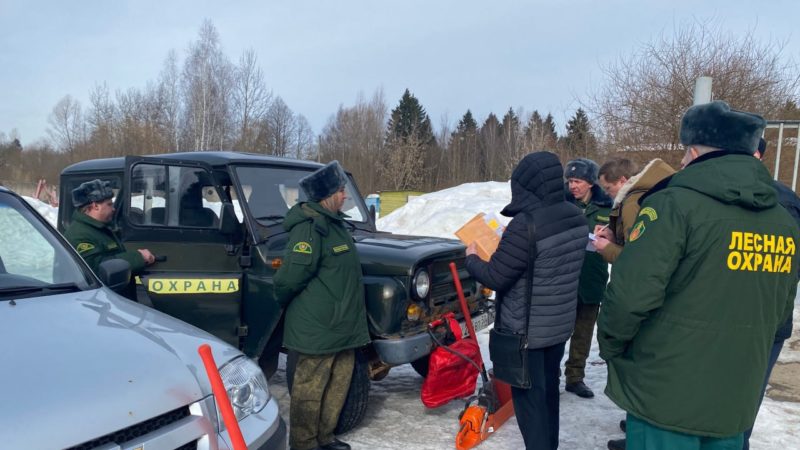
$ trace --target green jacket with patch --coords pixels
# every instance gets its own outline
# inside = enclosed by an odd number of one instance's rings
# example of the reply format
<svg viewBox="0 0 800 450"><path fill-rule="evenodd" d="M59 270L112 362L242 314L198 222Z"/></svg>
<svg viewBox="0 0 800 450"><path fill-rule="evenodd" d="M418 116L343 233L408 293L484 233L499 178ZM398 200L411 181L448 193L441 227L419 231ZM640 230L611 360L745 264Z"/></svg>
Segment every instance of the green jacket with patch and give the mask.
<svg viewBox="0 0 800 450"><path fill-rule="evenodd" d="M144 259L137 250L128 251L123 244L106 224L92 218L77 209L72 216L71 223L64 233L65 237L96 274L100 264L105 260L118 258L126 261L130 264L133 275L139 272L147 265Z"/></svg>
<svg viewBox="0 0 800 450"><path fill-rule="evenodd" d="M586 251L580 275L578 294L579 302L586 304L599 304L603 299L609 276L608 265L600 254L595 251ZM591 189L592 195L588 204L575 200L575 204L582 210L591 232L597 224L604 225L608 224L612 201L602 190L598 185L593 185Z"/></svg>
<svg viewBox="0 0 800 450"><path fill-rule="evenodd" d="M772 180L761 162L749 155L713 152L695 160L682 171L663 181L643 198L642 208L616 265L598 321L600 356L608 362L607 395L621 408L660 428L700 436L729 437L745 431L753 425L759 403L768 357L776 331L792 311L797 282L796 247L800 232L790 215L778 203Z"/></svg>
<svg viewBox="0 0 800 450"><path fill-rule="evenodd" d="M327 354L366 345L369 341L361 266L352 236L344 227L342 214L334 214L314 202L296 204L290 209L285 218L284 227L290 234L283 263L274 276L274 288L275 298L286 310L284 334L284 346L305 354Z"/></svg>

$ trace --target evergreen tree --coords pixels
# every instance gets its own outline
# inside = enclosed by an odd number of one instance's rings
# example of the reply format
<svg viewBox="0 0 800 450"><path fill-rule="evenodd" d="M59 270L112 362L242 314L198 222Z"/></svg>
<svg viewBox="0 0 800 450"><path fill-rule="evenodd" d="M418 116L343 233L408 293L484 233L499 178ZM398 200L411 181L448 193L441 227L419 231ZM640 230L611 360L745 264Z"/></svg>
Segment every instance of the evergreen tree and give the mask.
<svg viewBox="0 0 800 450"><path fill-rule="evenodd" d="M418 99L414 96L406 89L397 107L392 110L388 123L387 130L387 142L400 142L404 143L410 140L418 141L426 145L433 145L436 143L430 119Z"/></svg>
<svg viewBox="0 0 800 450"><path fill-rule="evenodd" d="M498 162L501 151L501 124L496 115L491 112L482 125L479 132L478 165L478 181L486 181L494 179L497 172Z"/></svg>
<svg viewBox="0 0 800 450"><path fill-rule="evenodd" d="M477 180L477 127L477 123L470 110L467 110L450 137L450 144L448 149L450 170L450 180L452 184L460 184L466 182Z"/></svg>
<svg viewBox="0 0 800 450"><path fill-rule="evenodd" d="M429 159L436 145L436 141L432 128L430 119L418 100L406 89L397 107L391 111L387 127L386 140L387 160L383 166L383 178L390 188L398 190L419 189L426 187L426 163Z"/></svg>
<svg viewBox="0 0 800 450"><path fill-rule="evenodd" d="M510 178L511 173L516 164L525 154L522 143L522 136L520 120L512 108L509 108L501 123L501 147L502 153L497 170L497 177L504 179Z"/></svg>
<svg viewBox="0 0 800 450"><path fill-rule="evenodd" d="M474 118L469 108L460 121L454 134L459 133L463 133L476 132L477 128L477 123Z"/></svg>
<svg viewBox="0 0 800 450"><path fill-rule="evenodd" d="M564 140L564 146L567 153L567 157L572 158L577 157L596 158L596 153L597 141L591 130L589 119L583 109L579 108L571 119L567 122L567 134Z"/></svg>
<svg viewBox="0 0 800 450"><path fill-rule="evenodd" d="M542 138L542 142L545 149L556 150L556 146L558 141L558 136L555 127L553 116L549 112L543 123Z"/></svg>

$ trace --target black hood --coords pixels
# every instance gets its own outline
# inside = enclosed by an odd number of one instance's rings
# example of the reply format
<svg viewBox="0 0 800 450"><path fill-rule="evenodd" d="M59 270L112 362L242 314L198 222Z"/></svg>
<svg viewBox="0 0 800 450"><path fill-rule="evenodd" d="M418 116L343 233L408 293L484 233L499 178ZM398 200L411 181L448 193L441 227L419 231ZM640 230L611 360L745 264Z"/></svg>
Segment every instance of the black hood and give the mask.
<svg viewBox="0 0 800 450"><path fill-rule="evenodd" d="M563 168L556 155L545 151L541 151L529 154L522 159L512 173L511 182L512 201L500 212L503 216L512 217L523 211L532 211L542 206L556 204L565 200L565 192L563 184Z"/></svg>

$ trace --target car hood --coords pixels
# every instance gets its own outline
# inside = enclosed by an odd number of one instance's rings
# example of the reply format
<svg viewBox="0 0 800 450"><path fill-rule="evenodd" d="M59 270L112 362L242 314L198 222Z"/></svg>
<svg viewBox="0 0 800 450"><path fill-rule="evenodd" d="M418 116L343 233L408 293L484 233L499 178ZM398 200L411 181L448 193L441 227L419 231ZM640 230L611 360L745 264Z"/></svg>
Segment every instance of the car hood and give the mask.
<svg viewBox="0 0 800 450"><path fill-rule="evenodd" d="M209 395L211 391L197 348L204 343L210 343L218 366L239 355L238 351L200 330L154 310L119 297L107 288L96 290L26 299L0 303L0 325L4 338L0 348L0 357L4 363L0 383L3 393L3 405L0 409L0 436L4 436L4 448L64 448L84 442L189 404Z"/></svg>
<svg viewBox="0 0 800 450"><path fill-rule="evenodd" d="M464 245L457 240L434 237L426 237L380 233L356 234L354 237L365 275L410 275L415 263L430 258L445 258L456 259L464 257Z"/></svg>

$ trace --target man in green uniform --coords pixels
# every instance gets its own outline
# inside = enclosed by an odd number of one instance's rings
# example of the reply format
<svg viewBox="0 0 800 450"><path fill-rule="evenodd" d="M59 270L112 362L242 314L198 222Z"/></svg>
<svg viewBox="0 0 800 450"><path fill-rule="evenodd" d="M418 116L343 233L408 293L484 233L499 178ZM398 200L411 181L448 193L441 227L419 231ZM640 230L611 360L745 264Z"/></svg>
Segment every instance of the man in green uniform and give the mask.
<svg viewBox="0 0 800 450"><path fill-rule="evenodd" d="M109 182L96 179L91 181L84 182L72 191L72 201L76 209L71 218L71 223L64 232L64 236L78 252L94 272L97 272L101 263L109 259L123 259L129 263L133 274L139 274L144 267L156 261L154 256L148 249L140 249L129 252L109 227L115 211L112 199L114 194ZM135 301L135 290L130 289L125 295Z"/></svg>
<svg viewBox="0 0 800 450"><path fill-rule="evenodd" d="M290 410L290 447L295 450L349 450L349 445L335 438L333 433L349 389L355 358L354 349L369 343L361 266L352 237L344 225L345 215L341 212L346 196L347 175L336 160L299 181L309 201L296 204L287 213L283 226L290 233L286 253L281 266L274 276L274 296L285 309L284 346L299 353L293 381Z"/></svg>
<svg viewBox="0 0 800 450"><path fill-rule="evenodd" d="M792 311L797 282L796 247L800 234L794 220L779 203L770 175L760 162L751 156L767 123L760 116L731 109L722 101L690 107L682 119L680 137L686 148L682 171L662 181L643 197L640 211L623 252L619 256L598 323L599 355L608 362L608 382L605 393L627 413L627 449L741 449L743 432L753 426L769 354L777 330Z"/></svg>
<svg viewBox="0 0 800 450"><path fill-rule="evenodd" d="M591 398L595 395L584 382L586 361L590 351L592 338L600 304L603 298L608 278L608 265L593 247L586 251L579 280L578 303L575 326L569 345L569 357L565 365L566 391L574 393L583 398ZM609 221L609 214L612 201L597 183L598 175L598 166L593 160L579 158L566 163L565 174L569 191L575 203L584 212L590 231L597 225L607 225Z"/></svg>

